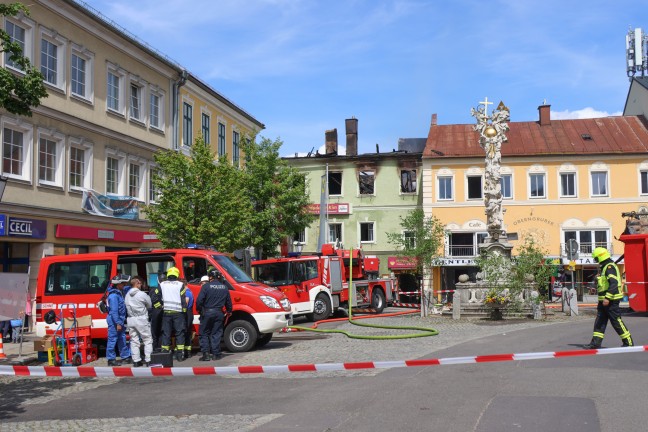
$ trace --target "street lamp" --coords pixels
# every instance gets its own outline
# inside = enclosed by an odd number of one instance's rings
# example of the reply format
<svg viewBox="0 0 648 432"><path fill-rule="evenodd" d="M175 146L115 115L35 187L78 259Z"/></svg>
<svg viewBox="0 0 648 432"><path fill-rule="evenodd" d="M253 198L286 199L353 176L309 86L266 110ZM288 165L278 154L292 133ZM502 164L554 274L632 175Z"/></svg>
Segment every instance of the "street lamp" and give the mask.
<svg viewBox="0 0 648 432"><path fill-rule="evenodd" d="M8 179L8 177L6 177L0 174L0 201L2 201L2 199L6 186Z"/></svg>
<svg viewBox="0 0 648 432"><path fill-rule="evenodd" d="M301 253L303 246L304 245L296 240L294 241L293 242L293 251L297 253L297 254L301 254Z"/></svg>

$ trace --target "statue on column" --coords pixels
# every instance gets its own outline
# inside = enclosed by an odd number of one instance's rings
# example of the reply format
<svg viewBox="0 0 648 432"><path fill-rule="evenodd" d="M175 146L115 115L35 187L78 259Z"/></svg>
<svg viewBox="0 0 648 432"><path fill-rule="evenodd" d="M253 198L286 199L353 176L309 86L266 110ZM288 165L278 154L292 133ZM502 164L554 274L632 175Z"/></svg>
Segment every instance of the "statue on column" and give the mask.
<svg viewBox="0 0 648 432"><path fill-rule="evenodd" d="M501 102L491 115L488 114L488 105L493 103L486 98L477 108L471 108L471 115L476 118L477 122L473 129L479 133L479 143L485 154L484 202L487 219L487 229L489 236L484 243L499 243L507 249L506 233L503 228L503 216L501 182L501 145L507 141L506 133L509 129L508 122L510 115L509 109Z"/></svg>

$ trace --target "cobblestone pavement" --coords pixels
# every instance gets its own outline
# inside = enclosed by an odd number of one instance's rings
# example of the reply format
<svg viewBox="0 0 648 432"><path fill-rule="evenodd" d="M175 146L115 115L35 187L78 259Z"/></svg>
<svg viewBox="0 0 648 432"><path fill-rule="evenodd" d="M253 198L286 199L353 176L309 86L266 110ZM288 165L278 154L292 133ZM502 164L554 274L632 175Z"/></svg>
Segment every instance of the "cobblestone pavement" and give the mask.
<svg viewBox="0 0 648 432"><path fill-rule="evenodd" d="M484 337L541 326L557 325L561 323L588 320L592 320L593 316L586 314L574 317L567 317L559 313L545 320L513 319L495 322L482 319L469 319L453 320L448 317L436 316L422 317L411 315L392 317L381 317L361 322L381 325L426 327L438 330L439 335L421 338L393 340L370 340L352 339L340 334L323 334L308 332L293 332L285 334L277 334L266 348L235 356L227 355L217 366L246 365L272 365L402 360L416 359L455 345ZM237 415L233 416L221 415L210 416L198 415L179 417L164 416L129 418L127 429L121 419L59 420L16 422L5 421L10 418L7 414L16 409L46 403L73 393L82 393L119 382L120 378L61 378L49 377L39 378L0 376L0 422L0 431L59 430L84 431L108 431L133 430L133 426L146 430L198 430L217 425L228 431L248 431L275 418L281 414L247 416ZM372 335L388 335L416 333L412 330L381 329L358 326L348 323L322 324L321 329L334 328L355 334ZM384 371L376 369L291 374L291 378L314 379L325 376L343 376L347 377L374 376ZM261 375L236 375L220 377L224 379L243 379L257 377ZM287 374L269 374L262 377L270 379L285 378ZM90 365L105 366L105 359L100 359ZM194 357L191 361L185 362L182 366L193 366Z"/></svg>

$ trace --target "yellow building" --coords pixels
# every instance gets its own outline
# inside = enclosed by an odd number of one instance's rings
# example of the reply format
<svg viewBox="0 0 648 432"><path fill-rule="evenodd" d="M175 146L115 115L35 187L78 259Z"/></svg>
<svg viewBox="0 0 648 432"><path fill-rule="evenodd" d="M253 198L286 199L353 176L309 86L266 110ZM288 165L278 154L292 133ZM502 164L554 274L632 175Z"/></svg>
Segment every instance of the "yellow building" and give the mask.
<svg viewBox="0 0 648 432"><path fill-rule="evenodd" d="M623 252L623 244L615 239L626 229L622 212L635 211L648 204L648 131L643 116L631 116L573 120L550 120L550 106L544 105L539 108L539 120L535 122L509 122L508 141L502 145L502 186L505 230L512 245L518 245L528 236L532 236L558 264L568 265L566 244L573 238L579 243L579 258L574 260L577 288L586 288L596 273L596 265L591 258L592 249L599 246L608 248L616 260ZM473 264L480 244L487 233L483 197L484 153L472 125L441 125L431 124L423 158L422 200L425 213L439 218L448 231L442 265L435 269L435 289L453 289L459 275L468 274L473 281L478 270Z"/></svg>

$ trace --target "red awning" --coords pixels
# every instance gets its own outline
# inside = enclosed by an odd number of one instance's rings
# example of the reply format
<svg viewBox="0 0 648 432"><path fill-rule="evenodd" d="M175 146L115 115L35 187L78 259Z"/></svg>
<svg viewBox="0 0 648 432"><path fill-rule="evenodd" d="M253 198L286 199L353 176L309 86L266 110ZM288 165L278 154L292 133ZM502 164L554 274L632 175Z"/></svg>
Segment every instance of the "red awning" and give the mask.
<svg viewBox="0 0 648 432"><path fill-rule="evenodd" d="M410 270L416 268L416 258L412 257L389 256L388 259L388 268L392 270Z"/></svg>

